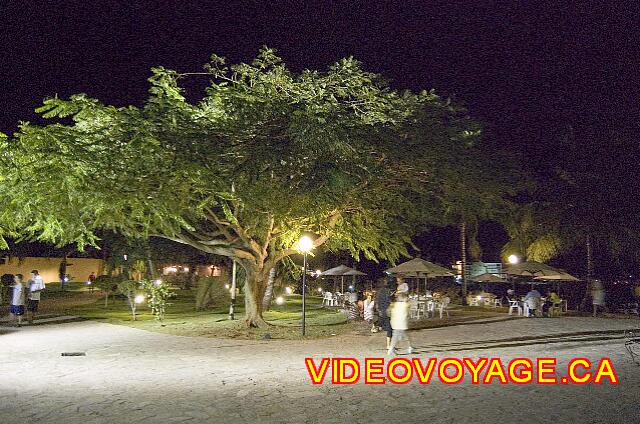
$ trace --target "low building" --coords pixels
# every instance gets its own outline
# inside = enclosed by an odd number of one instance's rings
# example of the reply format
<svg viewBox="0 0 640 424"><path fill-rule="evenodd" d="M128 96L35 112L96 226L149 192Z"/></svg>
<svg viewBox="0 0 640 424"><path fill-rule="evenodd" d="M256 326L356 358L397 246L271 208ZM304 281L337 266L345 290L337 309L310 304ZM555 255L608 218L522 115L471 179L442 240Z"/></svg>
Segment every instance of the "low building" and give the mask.
<svg viewBox="0 0 640 424"><path fill-rule="evenodd" d="M0 275L7 274L22 274L26 281L29 277L31 270L38 270L46 284L60 282L59 275L60 266L65 258L29 257L5 257L0 260ZM66 258L66 273L69 277L69 281L86 282L89 276L92 272L98 275L104 274L104 261L101 259L83 258Z"/></svg>

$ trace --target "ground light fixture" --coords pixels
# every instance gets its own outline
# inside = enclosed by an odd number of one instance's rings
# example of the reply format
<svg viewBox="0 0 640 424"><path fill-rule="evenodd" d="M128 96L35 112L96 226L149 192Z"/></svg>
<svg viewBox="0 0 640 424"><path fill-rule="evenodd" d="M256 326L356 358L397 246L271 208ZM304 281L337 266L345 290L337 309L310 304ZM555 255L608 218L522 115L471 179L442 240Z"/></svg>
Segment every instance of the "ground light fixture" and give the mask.
<svg viewBox="0 0 640 424"><path fill-rule="evenodd" d="M313 249L314 245L313 240L309 236L303 235L300 239L298 243L298 249L303 255L303 262L302 285L302 336L305 337L305 326L306 304L305 300L306 294L306 284L307 262L307 254Z"/></svg>

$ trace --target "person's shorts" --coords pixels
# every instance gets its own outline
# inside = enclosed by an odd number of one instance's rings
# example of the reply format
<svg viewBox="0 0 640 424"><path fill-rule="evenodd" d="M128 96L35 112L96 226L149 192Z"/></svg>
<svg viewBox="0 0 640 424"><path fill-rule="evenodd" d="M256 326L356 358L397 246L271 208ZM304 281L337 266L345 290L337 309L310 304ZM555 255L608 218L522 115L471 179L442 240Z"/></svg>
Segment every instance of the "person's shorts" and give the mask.
<svg viewBox="0 0 640 424"><path fill-rule="evenodd" d="M29 299L27 305L27 311L36 313L38 310L39 300L33 300Z"/></svg>
<svg viewBox="0 0 640 424"><path fill-rule="evenodd" d="M14 315L20 316L24 314L24 305L11 305L10 309L10 313Z"/></svg>

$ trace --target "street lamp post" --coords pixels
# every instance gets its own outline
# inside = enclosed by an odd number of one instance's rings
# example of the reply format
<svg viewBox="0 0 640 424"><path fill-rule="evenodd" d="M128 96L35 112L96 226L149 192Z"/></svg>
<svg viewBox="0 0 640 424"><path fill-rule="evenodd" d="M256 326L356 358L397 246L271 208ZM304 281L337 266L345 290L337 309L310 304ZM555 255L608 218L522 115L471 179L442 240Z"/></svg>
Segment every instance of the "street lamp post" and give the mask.
<svg viewBox="0 0 640 424"><path fill-rule="evenodd" d="M232 267L232 278L231 291L231 299L228 319L230 320L234 320L234 308L236 300L236 262L237 261L233 260Z"/></svg>
<svg viewBox="0 0 640 424"><path fill-rule="evenodd" d="M307 262L307 255L313 247L313 241L307 236L302 236L299 241L298 246L299 251L303 254L303 267L302 290L302 335L304 338L305 334L306 300L306 284Z"/></svg>

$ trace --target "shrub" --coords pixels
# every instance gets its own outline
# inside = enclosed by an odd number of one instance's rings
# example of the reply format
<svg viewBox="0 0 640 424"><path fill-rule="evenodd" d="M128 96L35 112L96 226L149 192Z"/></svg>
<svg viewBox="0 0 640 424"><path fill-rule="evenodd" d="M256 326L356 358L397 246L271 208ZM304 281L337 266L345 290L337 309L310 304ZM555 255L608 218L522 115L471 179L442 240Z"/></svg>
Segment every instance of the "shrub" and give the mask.
<svg viewBox="0 0 640 424"><path fill-rule="evenodd" d="M170 289L170 285L162 280L148 281L150 280L143 280L142 284L147 296L147 305L152 311L156 319L161 321L164 319L165 309L168 304L167 301L173 294Z"/></svg>

